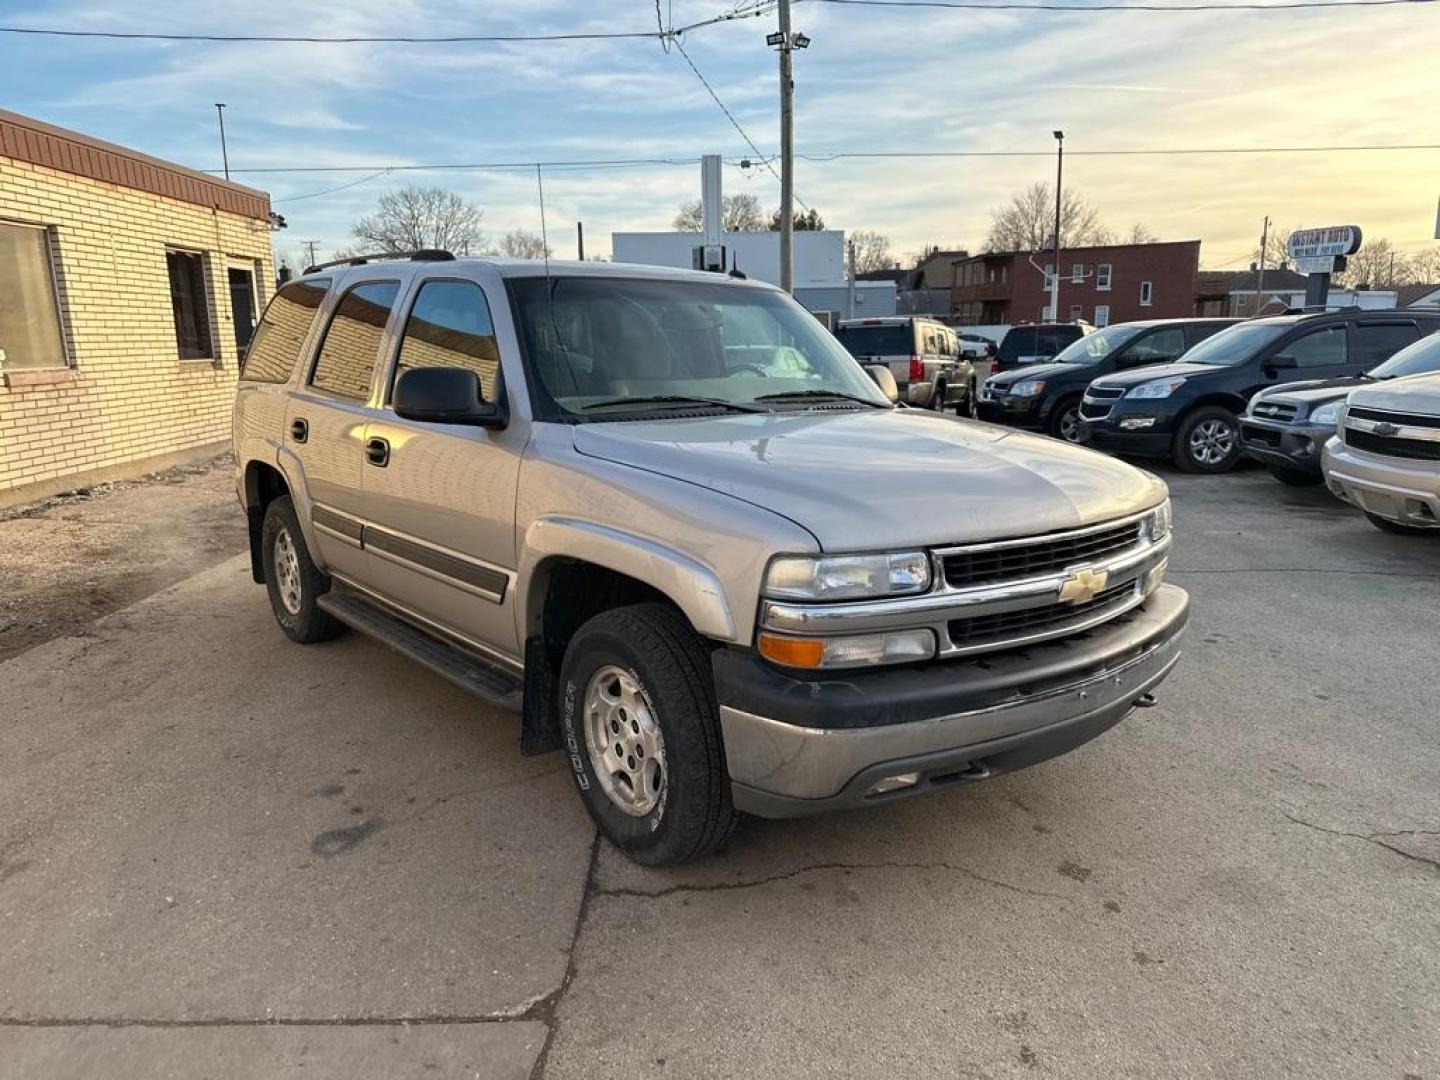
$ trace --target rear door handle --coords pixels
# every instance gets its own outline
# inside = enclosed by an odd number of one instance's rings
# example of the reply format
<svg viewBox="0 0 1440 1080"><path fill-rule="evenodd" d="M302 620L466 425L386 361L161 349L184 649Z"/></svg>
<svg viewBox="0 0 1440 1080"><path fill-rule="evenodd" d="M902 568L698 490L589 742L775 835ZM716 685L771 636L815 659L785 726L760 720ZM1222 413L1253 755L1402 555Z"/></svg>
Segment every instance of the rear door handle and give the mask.
<svg viewBox="0 0 1440 1080"><path fill-rule="evenodd" d="M308 421L303 418L297 418L292 421L290 432L292 440L298 443L305 443L308 438Z"/></svg>
<svg viewBox="0 0 1440 1080"><path fill-rule="evenodd" d="M385 467L388 463L390 452L390 445L386 439L376 436L368 439L366 443L366 456L369 463L377 467Z"/></svg>

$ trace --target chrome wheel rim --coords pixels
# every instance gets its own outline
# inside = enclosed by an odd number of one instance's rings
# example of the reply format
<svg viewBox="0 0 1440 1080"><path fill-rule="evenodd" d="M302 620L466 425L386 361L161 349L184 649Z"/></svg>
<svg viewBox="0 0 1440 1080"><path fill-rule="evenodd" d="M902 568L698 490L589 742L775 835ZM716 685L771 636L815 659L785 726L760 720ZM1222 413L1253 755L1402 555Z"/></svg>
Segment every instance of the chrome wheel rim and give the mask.
<svg viewBox="0 0 1440 1080"><path fill-rule="evenodd" d="M585 732L588 755L601 789L615 806L631 816L642 817L654 810L665 789L667 774L663 736L648 698L638 682L628 671L608 664L596 671L589 681L585 696Z"/></svg>
<svg viewBox="0 0 1440 1080"><path fill-rule="evenodd" d="M1228 458L1234 447L1234 427L1224 420L1212 418L1203 421L1196 426L1189 438L1189 447L1192 457L1202 465L1218 465Z"/></svg>
<svg viewBox="0 0 1440 1080"><path fill-rule="evenodd" d="M301 608L301 578L298 554L288 529L281 528L276 537L273 558L277 588L283 606L289 614L299 616Z"/></svg>
<svg viewBox="0 0 1440 1080"><path fill-rule="evenodd" d="M1073 443L1079 441L1079 426L1078 409L1072 406L1062 413L1059 423L1059 432L1062 439Z"/></svg>

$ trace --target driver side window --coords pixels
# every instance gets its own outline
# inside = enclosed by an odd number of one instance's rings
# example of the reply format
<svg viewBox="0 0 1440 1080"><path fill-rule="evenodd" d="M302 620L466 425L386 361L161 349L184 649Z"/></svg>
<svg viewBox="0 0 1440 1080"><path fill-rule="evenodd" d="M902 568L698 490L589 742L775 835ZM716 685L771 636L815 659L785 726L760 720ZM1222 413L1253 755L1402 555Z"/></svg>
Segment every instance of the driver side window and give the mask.
<svg viewBox="0 0 1440 1080"><path fill-rule="evenodd" d="M1179 326L1157 331L1146 336L1135 344L1128 352L1125 366L1168 362L1177 359L1186 349L1183 330Z"/></svg>
<svg viewBox="0 0 1440 1080"><path fill-rule="evenodd" d="M1347 364L1347 350L1346 331L1343 325L1314 331L1292 341L1280 348L1277 354L1293 356L1299 368L1326 367Z"/></svg>

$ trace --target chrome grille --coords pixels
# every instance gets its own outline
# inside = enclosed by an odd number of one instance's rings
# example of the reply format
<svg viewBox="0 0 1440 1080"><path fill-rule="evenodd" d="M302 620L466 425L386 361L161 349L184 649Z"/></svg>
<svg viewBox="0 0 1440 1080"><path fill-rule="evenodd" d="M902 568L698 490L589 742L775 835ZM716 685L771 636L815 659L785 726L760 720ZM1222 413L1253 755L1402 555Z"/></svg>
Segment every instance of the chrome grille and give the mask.
<svg viewBox="0 0 1440 1080"><path fill-rule="evenodd" d="M1293 420L1296 416L1299 409L1295 405L1276 402L1258 402L1252 408L1252 415L1257 417L1278 420Z"/></svg>
<svg viewBox="0 0 1440 1080"><path fill-rule="evenodd" d="M1353 448L1385 456L1413 460L1440 461L1440 441L1435 441L1382 436L1373 432L1350 428L1345 433L1345 443Z"/></svg>
<svg viewBox="0 0 1440 1080"><path fill-rule="evenodd" d="M1092 385L1087 388L1081 402L1080 413L1081 417L1087 419L1102 419L1108 416L1115 403L1125 393L1124 388L1101 387Z"/></svg>
<svg viewBox="0 0 1440 1080"><path fill-rule="evenodd" d="M1413 414L1386 411L1354 405L1347 410L1347 419L1367 420L1379 423L1389 423L1404 427L1440 428L1440 416Z"/></svg>
<svg viewBox="0 0 1440 1080"><path fill-rule="evenodd" d="M951 588L962 588L987 583L1035 576L1102 559L1136 545L1141 537L1141 521L1135 520L1097 531L1065 535L1053 539L1039 538L1018 544L1006 543L962 549L942 557L944 580Z"/></svg>
<svg viewBox="0 0 1440 1080"><path fill-rule="evenodd" d="M967 619L950 620L948 630L952 645L964 649L996 639L1022 637L1085 623L1113 608L1118 615L1137 595L1139 580L1130 580L1106 589L1089 601L1078 604L1059 604Z"/></svg>

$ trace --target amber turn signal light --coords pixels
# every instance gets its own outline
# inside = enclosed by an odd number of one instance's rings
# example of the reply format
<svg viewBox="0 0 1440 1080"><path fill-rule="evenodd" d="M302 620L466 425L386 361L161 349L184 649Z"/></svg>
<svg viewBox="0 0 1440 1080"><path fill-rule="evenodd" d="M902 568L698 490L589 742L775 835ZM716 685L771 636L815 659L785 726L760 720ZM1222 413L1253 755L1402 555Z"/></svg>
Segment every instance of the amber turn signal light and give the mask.
<svg viewBox="0 0 1440 1080"><path fill-rule="evenodd" d="M770 661L783 666L812 669L820 667L824 656L824 643L819 640L784 637L762 632L758 637L757 643L760 654Z"/></svg>

